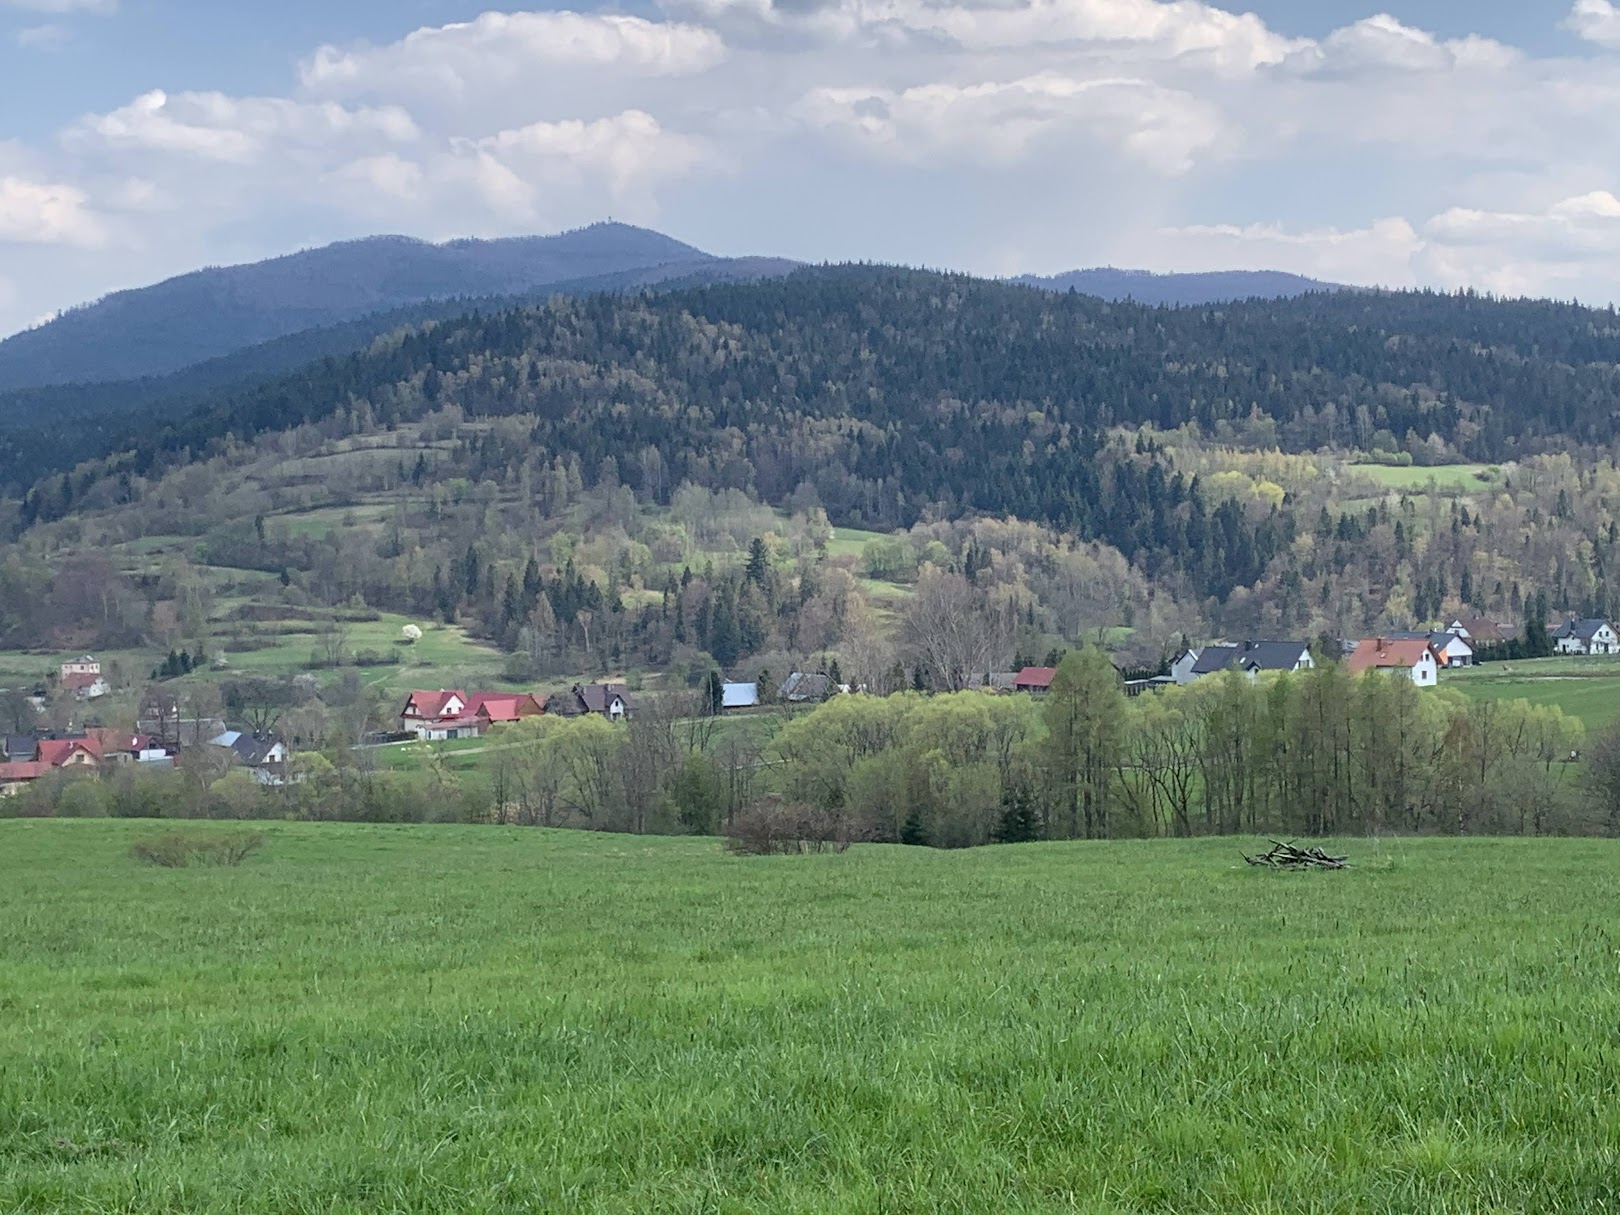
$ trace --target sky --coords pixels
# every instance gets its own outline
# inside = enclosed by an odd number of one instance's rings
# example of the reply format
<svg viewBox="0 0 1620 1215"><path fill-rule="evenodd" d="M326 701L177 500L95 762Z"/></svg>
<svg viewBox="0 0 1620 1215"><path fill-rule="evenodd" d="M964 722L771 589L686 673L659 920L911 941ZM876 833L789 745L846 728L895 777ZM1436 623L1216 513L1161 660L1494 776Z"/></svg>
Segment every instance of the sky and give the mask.
<svg viewBox="0 0 1620 1215"><path fill-rule="evenodd" d="M439 0L281 0L270 6L171 0L0 0L0 335L27 327L69 306L206 265L248 261L355 236L397 232L433 240L559 231L608 217L653 227L718 254L899 262L1001 275L1109 264L1158 270L1283 269L1334 281L1616 301L1620 264L1620 0L1262 0L1228 9L1206 0L634 0L614 8L541 9Z"/></svg>

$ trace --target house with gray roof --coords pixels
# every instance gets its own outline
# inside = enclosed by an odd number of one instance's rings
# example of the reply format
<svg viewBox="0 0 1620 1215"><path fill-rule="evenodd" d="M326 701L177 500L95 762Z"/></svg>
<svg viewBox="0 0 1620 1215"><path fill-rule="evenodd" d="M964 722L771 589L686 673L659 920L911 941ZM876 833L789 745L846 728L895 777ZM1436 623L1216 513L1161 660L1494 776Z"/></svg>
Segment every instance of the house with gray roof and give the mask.
<svg viewBox="0 0 1620 1215"><path fill-rule="evenodd" d="M1201 678L1231 670L1237 670L1253 678L1266 671L1290 672L1314 668L1315 663L1305 642L1251 640L1238 643L1220 643L1187 650L1171 666L1171 677L1176 684L1185 686Z"/></svg>
<svg viewBox="0 0 1620 1215"><path fill-rule="evenodd" d="M1570 620L1552 632L1556 653L1574 655L1611 655L1620 654L1620 634L1605 620L1593 618L1581 620Z"/></svg>

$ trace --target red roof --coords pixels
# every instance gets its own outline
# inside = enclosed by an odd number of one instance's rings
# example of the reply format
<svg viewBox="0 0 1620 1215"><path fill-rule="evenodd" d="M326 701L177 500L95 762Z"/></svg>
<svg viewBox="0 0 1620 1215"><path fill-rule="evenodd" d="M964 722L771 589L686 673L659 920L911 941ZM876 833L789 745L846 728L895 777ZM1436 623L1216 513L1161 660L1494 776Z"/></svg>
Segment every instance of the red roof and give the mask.
<svg viewBox="0 0 1620 1215"><path fill-rule="evenodd" d="M495 693L479 692L472 695L469 707L472 713L491 722L515 721L526 716L535 716L544 712L544 707L533 695L526 693Z"/></svg>
<svg viewBox="0 0 1620 1215"><path fill-rule="evenodd" d="M429 721L438 721L443 718L446 705L452 697L459 699L465 707L468 702L468 697L464 692L457 690L440 690L438 691L415 691L411 693L402 712L401 716L413 716Z"/></svg>
<svg viewBox="0 0 1620 1215"><path fill-rule="evenodd" d="M1345 665L1352 674L1372 669L1411 668L1421 663L1426 655L1433 657L1429 642L1424 639L1378 639L1359 641L1356 648Z"/></svg>
<svg viewBox="0 0 1620 1215"><path fill-rule="evenodd" d="M93 738L79 739L43 740L39 743L37 753L38 761L52 768L63 767L80 751L87 753L97 760L101 759L101 750L99 745Z"/></svg>
<svg viewBox="0 0 1620 1215"><path fill-rule="evenodd" d="M1026 667L1015 677L1015 689L1050 689L1056 672L1055 668L1047 667Z"/></svg>
<svg viewBox="0 0 1620 1215"><path fill-rule="evenodd" d="M35 761L21 762L0 764L0 782L21 782L37 780L50 771L50 765Z"/></svg>
<svg viewBox="0 0 1620 1215"><path fill-rule="evenodd" d="M97 674L77 672L64 675L61 679L61 684L64 689L72 691L84 690L92 687L103 680L104 676Z"/></svg>

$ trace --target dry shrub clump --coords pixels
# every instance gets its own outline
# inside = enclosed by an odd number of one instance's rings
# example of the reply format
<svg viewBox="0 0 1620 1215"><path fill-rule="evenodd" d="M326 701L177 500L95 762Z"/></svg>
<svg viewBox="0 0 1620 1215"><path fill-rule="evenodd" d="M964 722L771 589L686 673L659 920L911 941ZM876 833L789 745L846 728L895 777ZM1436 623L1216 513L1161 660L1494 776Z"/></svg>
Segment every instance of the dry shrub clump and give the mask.
<svg viewBox="0 0 1620 1215"><path fill-rule="evenodd" d="M262 832L241 831L224 834L173 832L134 841L129 851L130 856L145 864L167 868L184 868L196 865L235 867L241 865L246 858L264 846L265 838Z"/></svg>
<svg viewBox="0 0 1620 1215"><path fill-rule="evenodd" d="M853 842L849 824L843 817L824 810L803 806L785 804L774 798L764 800L736 816L728 832L727 847L732 854L751 856L790 855L845 852Z"/></svg>

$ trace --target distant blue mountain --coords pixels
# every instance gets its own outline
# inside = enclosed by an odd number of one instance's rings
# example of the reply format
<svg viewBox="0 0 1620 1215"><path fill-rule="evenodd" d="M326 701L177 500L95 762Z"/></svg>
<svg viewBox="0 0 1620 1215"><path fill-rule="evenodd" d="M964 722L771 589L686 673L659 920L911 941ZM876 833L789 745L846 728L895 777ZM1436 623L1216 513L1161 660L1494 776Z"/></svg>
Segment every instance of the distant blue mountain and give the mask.
<svg viewBox="0 0 1620 1215"><path fill-rule="evenodd" d="M1111 300L1132 300L1142 304L1197 306L1259 298L1293 298L1307 293L1343 290L1342 286L1287 273L1272 271L1233 271L1159 274L1145 271L1110 268L1097 268L1072 271L1051 276L1022 275L1012 282L1063 292L1069 290Z"/></svg>
<svg viewBox="0 0 1620 1215"><path fill-rule="evenodd" d="M722 259L652 231L615 223L605 223L553 236L433 244L395 235L345 242L252 264L204 269L145 288L122 291L66 313L44 325L0 341L0 392L74 383L102 383L160 376L293 335L329 328L427 301L503 297L535 293L553 285L594 283L619 288L690 278L715 281L785 272L795 264L774 259Z"/></svg>

